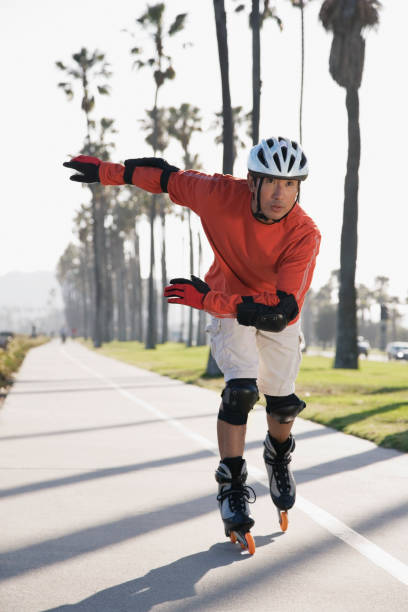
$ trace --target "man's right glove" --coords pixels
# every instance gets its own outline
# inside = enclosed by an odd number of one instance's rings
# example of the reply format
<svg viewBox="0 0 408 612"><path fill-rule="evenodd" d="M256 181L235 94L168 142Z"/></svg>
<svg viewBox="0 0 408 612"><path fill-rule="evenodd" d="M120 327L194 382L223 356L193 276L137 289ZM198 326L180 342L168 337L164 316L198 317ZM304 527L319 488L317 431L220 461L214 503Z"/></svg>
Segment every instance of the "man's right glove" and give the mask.
<svg viewBox="0 0 408 612"><path fill-rule="evenodd" d="M191 280L184 278L178 278L170 280L170 285L166 286L164 292L164 297L166 297L169 303L181 304L193 307L202 310L203 308L203 301L210 289L209 285L194 275L191 275Z"/></svg>
<svg viewBox="0 0 408 612"><path fill-rule="evenodd" d="M69 168L73 169L81 173L70 176L70 180L77 182L88 183L100 182L99 175L99 167L102 161L96 157L80 155L67 162L63 163L63 166Z"/></svg>

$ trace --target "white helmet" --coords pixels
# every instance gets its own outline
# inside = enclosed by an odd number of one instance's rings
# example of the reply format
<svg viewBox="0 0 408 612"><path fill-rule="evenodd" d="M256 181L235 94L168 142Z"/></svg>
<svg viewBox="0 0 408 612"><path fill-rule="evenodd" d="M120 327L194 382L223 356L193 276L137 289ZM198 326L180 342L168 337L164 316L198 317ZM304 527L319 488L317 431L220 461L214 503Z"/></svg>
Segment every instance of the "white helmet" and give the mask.
<svg viewBox="0 0 408 612"><path fill-rule="evenodd" d="M308 166L306 157L298 143L282 137L273 137L262 141L251 149L248 160L248 171L258 176L268 177L270 176L281 179L306 180L308 173Z"/></svg>

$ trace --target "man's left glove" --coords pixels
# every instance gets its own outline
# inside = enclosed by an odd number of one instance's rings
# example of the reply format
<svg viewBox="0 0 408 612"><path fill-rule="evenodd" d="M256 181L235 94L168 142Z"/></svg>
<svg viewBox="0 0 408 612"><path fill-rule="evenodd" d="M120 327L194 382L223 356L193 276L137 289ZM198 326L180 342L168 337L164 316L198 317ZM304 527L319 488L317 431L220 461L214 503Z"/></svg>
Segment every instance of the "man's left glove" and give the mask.
<svg viewBox="0 0 408 612"><path fill-rule="evenodd" d="M63 167L71 168L81 173L70 176L70 180L77 182L90 183L100 182L99 175L99 167L102 161L99 158L85 155L80 155L67 162L63 163Z"/></svg>
<svg viewBox="0 0 408 612"><path fill-rule="evenodd" d="M203 310L203 302L206 295L211 290L207 283L192 274L190 280L183 278L170 279L170 285L165 287L164 294L168 301L168 303L174 303L181 304L193 307L197 309Z"/></svg>

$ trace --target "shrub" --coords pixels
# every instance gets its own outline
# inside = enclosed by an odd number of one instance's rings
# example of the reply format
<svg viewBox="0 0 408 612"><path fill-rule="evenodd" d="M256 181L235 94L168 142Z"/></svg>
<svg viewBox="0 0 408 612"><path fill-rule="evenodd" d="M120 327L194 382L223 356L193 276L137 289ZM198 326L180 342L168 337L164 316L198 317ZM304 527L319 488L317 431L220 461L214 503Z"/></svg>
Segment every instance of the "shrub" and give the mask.
<svg viewBox="0 0 408 612"><path fill-rule="evenodd" d="M13 373L18 370L27 353L30 348L41 345L48 341L48 338L44 336L40 336L36 338L32 338L28 336L19 335L13 338L8 345L7 349L0 349L0 387L4 387L13 383Z"/></svg>

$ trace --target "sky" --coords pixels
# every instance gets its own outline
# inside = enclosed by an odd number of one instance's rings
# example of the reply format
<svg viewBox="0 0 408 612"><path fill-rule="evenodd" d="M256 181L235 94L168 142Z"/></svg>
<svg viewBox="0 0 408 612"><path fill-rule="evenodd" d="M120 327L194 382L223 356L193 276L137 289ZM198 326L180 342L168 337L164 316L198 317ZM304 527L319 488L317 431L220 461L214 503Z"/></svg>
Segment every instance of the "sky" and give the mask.
<svg viewBox="0 0 408 612"><path fill-rule="evenodd" d="M2 0L0 7L0 51L2 59L1 134L0 160L3 178L0 233L0 276L12 271L53 270L68 243L73 240L73 219L81 203L88 201L87 191L71 181L61 163L79 151L84 140L85 124L78 94L70 104L57 86L62 74L54 67L57 59L69 64L71 56L83 46L104 52L112 68L111 95L97 99L95 117L115 117L118 131L112 161L152 155L138 122L153 105L154 88L150 72L132 70L129 49L137 44L150 56L152 46L146 34L137 29L135 20L144 12L147 2L138 0L72 0L68 3L57 0ZM408 95L405 65L408 54L408 1L390 0L384 2L379 28L366 33L366 61L360 95L360 112L362 145L359 198L359 239L357 281L373 288L376 275L390 277L390 293L404 299L408 296L407 249L408 210L405 183L408 131L407 121ZM329 75L328 63L332 34L326 33L317 19L321 1L315 0L306 10L303 146L309 161L310 174L302 189L301 204L320 227L322 243L312 287L317 288L326 283L332 270L339 268L340 240L347 154L347 120L344 89L338 86ZM221 105L221 90L212 0L173 0L166 2L166 19L169 26L177 13L188 12L185 31L168 41L168 53L172 56L177 78L163 86L158 105L176 106L186 101L202 109L203 132L195 135L191 145L206 173L221 172L223 150L214 143L215 132L210 128ZM300 61L300 13L286 0L276 0L275 5L285 27L281 33L273 20L266 23L262 32L262 94L260 134L267 138L276 134L298 140ZM251 38L245 13L233 14L233 1L227 0L232 104L251 110ZM186 233L178 220L169 219L167 234L170 277L187 273ZM235 176L246 176L247 155L251 143L247 141L248 148L240 151L234 169ZM177 143L169 145L164 156L171 164L181 165L181 151ZM146 276L149 251L145 227L142 233L143 272ZM205 266L212 262L211 250L205 246ZM138 31L137 42L122 30Z"/></svg>

